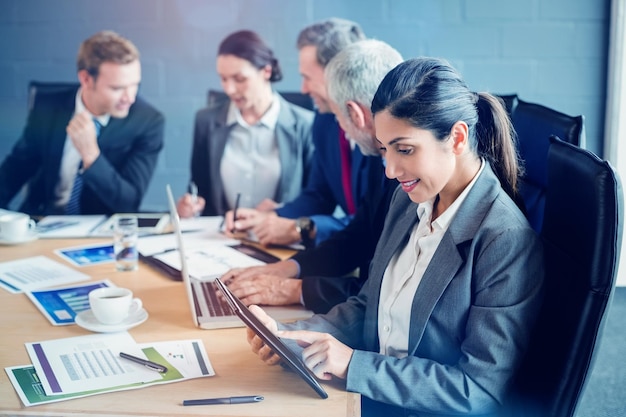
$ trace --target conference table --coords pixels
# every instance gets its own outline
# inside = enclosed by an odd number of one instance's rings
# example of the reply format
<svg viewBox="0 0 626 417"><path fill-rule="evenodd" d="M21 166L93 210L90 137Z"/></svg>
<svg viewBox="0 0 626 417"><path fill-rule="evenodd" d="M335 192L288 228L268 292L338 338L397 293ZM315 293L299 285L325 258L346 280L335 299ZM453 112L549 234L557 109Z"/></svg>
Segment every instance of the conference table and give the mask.
<svg viewBox="0 0 626 417"><path fill-rule="evenodd" d="M323 400L302 380L294 373L279 366L267 366L249 348L244 327L227 329L203 330L196 328L192 320L183 285L141 261L138 270L129 272L117 272L112 263L76 268L94 280L108 279L118 286L131 289L142 302L149 315L147 321L128 331L137 343L198 339L202 340L216 375L125 391L119 391L24 408L4 369L10 366L31 364L24 343L94 334L76 325L53 326L24 294L13 294L0 288L0 364L3 368L0 380L0 415L47 416L133 416L144 415L155 416L192 415L215 416L360 416L360 396L346 391L342 381L321 382L330 397ZM90 239L41 239L15 246L0 246L0 262L42 255L71 266L54 253L54 249L106 242L106 238ZM250 404L194 406L182 406L182 400L190 399L239 396L260 395L265 398L262 402ZM285 254L273 253L279 257Z"/></svg>

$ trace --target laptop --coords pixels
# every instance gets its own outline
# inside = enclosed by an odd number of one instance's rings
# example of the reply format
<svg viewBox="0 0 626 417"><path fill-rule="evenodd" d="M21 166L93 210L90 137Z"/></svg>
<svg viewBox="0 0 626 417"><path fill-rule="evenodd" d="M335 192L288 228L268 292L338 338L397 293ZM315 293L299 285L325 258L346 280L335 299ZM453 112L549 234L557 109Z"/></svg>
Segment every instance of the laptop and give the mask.
<svg viewBox="0 0 626 417"><path fill-rule="evenodd" d="M215 245L188 252L184 246L180 221L171 189L168 183L166 189L171 220L174 229L180 260L182 280L185 287L191 314L194 324L203 329L210 329L236 327L241 327L245 325L232 309L227 301L217 295L219 290L214 281L231 268L258 265L263 265L263 262L244 253L232 247L224 245ZM288 306L264 306L265 312L278 321L292 321L310 317L314 313L300 305L292 305ZM191 274L188 259L193 259L190 252L196 257L197 262L205 266L201 268L195 267Z"/></svg>
<svg viewBox="0 0 626 417"><path fill-rule="evenodd" d="M321 398L326 399L328 395L325 390L321 387L314 375L306 366L295 352L290 349L261 322L238 298L231 293L227 286L222 283L218 278L215 282L224 295L233 310L241 320L261 338L275 353L279 355L284 363L308 383L317 393Z"/></svg>

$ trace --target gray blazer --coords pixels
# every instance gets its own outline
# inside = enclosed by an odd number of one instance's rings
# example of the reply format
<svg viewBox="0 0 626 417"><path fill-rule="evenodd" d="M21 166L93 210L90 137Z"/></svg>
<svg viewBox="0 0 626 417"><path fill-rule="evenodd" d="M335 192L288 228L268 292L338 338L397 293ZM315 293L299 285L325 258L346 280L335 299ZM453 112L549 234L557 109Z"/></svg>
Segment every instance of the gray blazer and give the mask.
<svg viewBox="0 0 626 417"><path fill-rule="evenodd" d="M295 327L327 332L355 349L348 370L346 389L363 394L363 408L387 415L401 414L409 409L412 415L473 413L478 414L496 413L501 406L523 354L541 300L543 276L543 256L540 241L520 211L502 189L492 170L487 165L454 218L436 251L416 291L411 309L411 325L409 337L409 357L401 359L380 355L377 330L379 295L383 274L392 256L404 246L416 221L416 206L399 187L393 198L383 231L371 264L369 278L360 293L335 307L328 313L297 323Z"/></svg>
<svg viewBox="0 0 626 417"><path fill-rule="evenodd" d="M226 122L230 100L226 100L215 107L207 107L197 112L195 120L194 138L191 162L191 178L198 187L198 194L206 200L206 205L202 215L223 215L228 209L220 174L220 163L231 128ZM279 95L280 103L280 110L276 126L276 132L281 168L281 175L276 195L270 197L279 202L289 201L297 197L307 180L312 164L314 149L311 132L314 113L288 102Z"/></svg>

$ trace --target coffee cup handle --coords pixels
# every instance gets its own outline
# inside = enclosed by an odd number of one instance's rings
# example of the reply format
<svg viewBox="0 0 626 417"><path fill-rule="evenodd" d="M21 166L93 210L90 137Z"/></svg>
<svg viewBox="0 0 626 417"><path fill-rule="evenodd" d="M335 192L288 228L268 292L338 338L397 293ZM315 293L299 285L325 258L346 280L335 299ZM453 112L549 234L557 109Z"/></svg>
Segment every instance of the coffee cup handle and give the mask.
<svg viewBox="0 0 626 417"><path fill-rule="evenodd" d="M132 315L136 313L141 310L142 306L142 302L141 299L137 298L133 298L132 302L131 300L131 305L129 309L129 315Z"/></svg>
<svg viewBox="0 0 626 417"><path fill-rule="evenodd" d="M30 231L35 230L36 226L36 223L34 219L30 219L29 222L29 229Z"/></svg>

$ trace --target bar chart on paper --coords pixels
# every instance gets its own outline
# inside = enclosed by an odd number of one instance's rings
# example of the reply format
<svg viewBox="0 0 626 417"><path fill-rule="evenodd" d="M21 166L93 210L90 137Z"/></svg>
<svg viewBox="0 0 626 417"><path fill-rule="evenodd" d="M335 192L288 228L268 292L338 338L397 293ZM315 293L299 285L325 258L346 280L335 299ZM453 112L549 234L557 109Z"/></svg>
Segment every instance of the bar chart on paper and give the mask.
<svg viewBox="0 0 626 417"><path fill-rule="evenodd" d="M65 325L74 324L76 315L81 312L89 309L89 292L97 288L114 286L114 284L108 280L101 280L103 281L91 282L82 285L70 286L61 288L47 289L28 292L26 294L48 320L54 325Z"/></svg>

